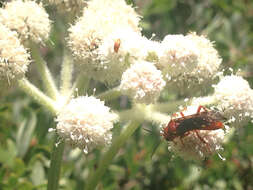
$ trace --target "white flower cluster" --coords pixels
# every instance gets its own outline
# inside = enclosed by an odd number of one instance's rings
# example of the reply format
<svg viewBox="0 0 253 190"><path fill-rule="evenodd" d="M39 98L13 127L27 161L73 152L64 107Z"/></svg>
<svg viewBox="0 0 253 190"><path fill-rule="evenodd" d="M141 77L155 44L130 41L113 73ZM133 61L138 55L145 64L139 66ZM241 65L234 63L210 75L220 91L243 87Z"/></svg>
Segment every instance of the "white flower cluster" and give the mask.
<svg viewBox="0 0 253 190"><path fill-rule="evenodd" d="M117 121L117 115L111 112L109 107L105 106L103 102L98 99L94 97L83 96L71 100L59 113L56 119L57 123L56 130L60 137L70 144L81 149L86 153L92 148L99 145L109 145L111 142L112 135L110 130L113 128L113 123Z"/></svg>
<svg viewBox="0 0 253 190"><path fill-rule="evenodd" d="M0 24L0 79L6 82L8 80L16 79L20 78L24 76L30 62L29 57L30 59L30 56L27 52L26 50L21 43L16 32L12 31L4 25Z"/></svg>
<svg viewBox="0 0 253 190"><path fill-rule="evenodd" d="M212 156L213 154L218 153L223 150L222 144L224 143L225 132L221 129L217 129L219 130L198 130L198 135L201 137L198 137L196 133L194 131L190 131L188 135L181 139L179 138L181 137L175 138L173 142L169 142L169 146L168 149L173 152L180 156L186 160L203 160L208 157Z"/></svg>
<svg viewBox="0 0 253 190"><path fill-rule="evenodd" d="M21 36L22 40L27 40L28 38L36 42L42 42L48 39L50 31L51 26L50 28L51 21L49 20L49 16L45 10L42 6L42 4L38 4L34 1L25 0L27 1L19 0L13 0L15 1L7 2L4 6L4 8L0 9L0 22L5 25L12 30L17 31L20 36Z"/></svg>
<svg viewBox="0 0 253 190"><path fill-rule="evenodd" d="M253 91L250 87L247 81L242 78L242 77L234 75L230 75L232 76L226 76L223 78L221 80L217 85L214 85L215 92L214 93L214 97L215 101L218 105L217 106L221 109L219 110L224 110L224 114L236 128L243 125L253 118Z"/></svg>
<svg viewBox="0 0 253 190"><path fill-rule="evenodd" d="M100 0L90 0L84 9L83 14L69 30L68 44L77 62L81 67L80 71L96 80L103 82L111 86L119 83L118 89L124 94L128 95L134 103L152 104L156 102L166 85L168 90L173 90L177 93L187 94L190 91L195 94L194 87L201 91L200 87L211 86L218 77L220 73L218 71L222 60L214 47L214 43L202 35L198 35L195 33L190 33L186 35L168 35L160 42L148 39L142 35L139 25L140 18L131 6L126 4L124 0L109 0L101 2ZM253 116L253 100L252 91L247 83L241 77L233 76L226 76L218 84L214 86L215 91L214 95L201 99L202 103L198 104L195 101L195 105L201 105L206 101L215 106L222 114L226 118L232 123L233 119L239 122L246 121ZM226 131L222 129L208 130L193 130L188 131L186 135L176 137L170 144L170 149L190 159L200 160L222 149L222 145ZM189 107L184 111L184 115L189 115L196 114L197 107L193 105L193 109ZM71 134L68 139L77 139L83 137L85 133L81 133L81 137L76 134L73 138ZM84 148L86 144L79 145L79 141L74 141L78 146ZM63 131L68 131L65 127Z"/></svg>
<svg viewBox="0 0 253 190"><path fill-rule="evenodd" d="M161 69L166 78L169 82L169 87L178 92L187 93L190 91L194 91L193 88L198 90L200 86L205 86L213 81L213 80L217 75L219 67L222 61L219 56L217 50L213 47L213 43L203 36L199 36L194 33L191 33L185 36L181 35L167 35L161 43L162 47L158 55L158 68Z"/></svg>
<svg viewBox="0 0 253 190"><path fill-rule="evenodd" d="M184 75L192 72L196 67L198 63L199 50L195 44L189 39L186 37L182 35L167 35L164 39L161 44L161 50L159 58L158 66L163 72L167 78L176 77L180 75Z"/></svg>
<svg viewBox="0 0 253 190"><path fill-rule="evenodd" d="M162 77L161 71L156 68L153 63L149 62L141 61L142 62L137 62L124 72L122 78L120 86L120 89L131 97L135 98L133 99L138 103L145 103L147 104L152 103L159 97L160 93L166 84Z"/></svg>
<svg viewBox="0 0 253 190"><path fill-rule="evenodd" d="M85 61L90 60L94 60L97 56L97 49L103 40L109 35L113 32L121 28L129 28L136 32L140 32L140 28L138 27L140 18L139 17L131 6L127 5L124 0L111 0L103 1L103 3L99 0L93 0L88 2L88 6L84 9L83 14L74 25L70 27L69 32L69 39L68 43L74 55L82 60L84 60L83 64L87 64ZM86 65L89 67L90 65Z"/></svg>

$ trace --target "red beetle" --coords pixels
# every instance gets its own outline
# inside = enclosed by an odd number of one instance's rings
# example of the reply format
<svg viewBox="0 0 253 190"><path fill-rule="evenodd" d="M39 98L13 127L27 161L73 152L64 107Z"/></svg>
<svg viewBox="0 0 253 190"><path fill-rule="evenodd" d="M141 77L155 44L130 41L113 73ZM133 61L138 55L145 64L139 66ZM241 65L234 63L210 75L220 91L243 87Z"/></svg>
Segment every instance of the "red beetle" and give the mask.
<svg viewBox="0 0 253 190"><path fill-rule="evenodd" d="M224 126L221 120L225 120L227 118L224 118L220 112L216 111L210 110L202 106L198 106L197 113L191 115L185 116L181 111L180 114L183 117L172 119L171 120L165 128L164 127L163 134L164 138L168 141L173 141L175 137L180 137L180 140L181 139L186 136L191 132L189 131L194 131L200 140L204 143L206 143L204 139L199 135L198 130L214 130L224 128ZM202 113L201 109L203 109Z"/></svg>
<svg viewBox="0 0 253 190"><path fill-rule="evenodd" d="M121 40L119 39L117 39L114 44L114 52L117 53L118 53L119 47L120 49Z"/></svg>

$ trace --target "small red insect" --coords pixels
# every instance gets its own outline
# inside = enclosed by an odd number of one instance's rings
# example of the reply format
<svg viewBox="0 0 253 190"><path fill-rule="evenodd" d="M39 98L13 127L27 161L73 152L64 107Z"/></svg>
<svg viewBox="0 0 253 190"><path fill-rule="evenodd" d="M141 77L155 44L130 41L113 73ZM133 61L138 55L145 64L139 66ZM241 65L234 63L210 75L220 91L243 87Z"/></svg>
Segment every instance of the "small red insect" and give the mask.
<svg viewBox="0 0 253 190"><path fill-rule="evenodd" d="M171 120L165 128L164 127L163 134L164 138L168 141L173 141L175 137L180 137L180 139L188 135L190 131L194 131L199 139L204 143L206 144L205 140L199 135L198 130L214 130L224 128L224 124L220 121L225 119L220 113L216 111L210 110L202 106L199 106L196 114L185 116L181 111L180 114L182 117L174 119L171 119ZM202 108L204 111L200 112Z"/></svg>
<svg viewBox="0 0 253 190"><path fill-rule="evenodd" d="M120 49L121 40L119 39L117 39L114 44L114 52L117 53L118 53L119 47Z"/></svg>

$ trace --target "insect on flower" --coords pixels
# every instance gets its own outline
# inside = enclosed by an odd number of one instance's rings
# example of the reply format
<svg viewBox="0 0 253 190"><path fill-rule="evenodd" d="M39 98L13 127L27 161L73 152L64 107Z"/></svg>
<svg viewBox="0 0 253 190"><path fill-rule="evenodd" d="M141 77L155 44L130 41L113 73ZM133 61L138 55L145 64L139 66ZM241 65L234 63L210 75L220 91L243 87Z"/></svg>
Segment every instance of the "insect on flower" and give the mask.
<svg viewBox="0 0 253 190"><path fill-rule="evenodd" d="M197 113L191 115L185 116L182 111L180 113L181 117L175 119L171 119L171 120L165 128L164 127L163 134L164 138L168 141L173 141L176 137L180 137L180 139L183 145L182 138L188 135L192 130L203 143L207 144L205 140L199 135L198 130L212 130L221 129L225 127L221 121L226 119L220 112L212 110L210 110L202 106L198 106ZM201 111L202 108L205 111Z"/></svg>
<svg viewBox="0 0 253 190"><path fill-rule="evenodd" d="M118 53L119 47L120 49L121 40L119 39L117 39L114 44L114 52L117 53Z"/></svg>

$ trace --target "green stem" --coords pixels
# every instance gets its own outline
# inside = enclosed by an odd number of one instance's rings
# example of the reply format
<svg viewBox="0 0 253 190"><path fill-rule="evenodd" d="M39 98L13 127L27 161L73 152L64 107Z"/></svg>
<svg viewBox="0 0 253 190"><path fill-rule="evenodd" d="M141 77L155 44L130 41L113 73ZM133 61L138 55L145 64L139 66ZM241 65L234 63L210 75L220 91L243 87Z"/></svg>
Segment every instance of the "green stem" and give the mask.
<svg viewBox="0 0 253 190"><path fill-rule="evenodd" d="M90 78L86 76L82 75L84 74L79 74L77 77L77 78L73 86L71 91L73 92L70 94L74 94L73 93L77 88L78 95L82 95L86 93L90 80Z"/></svg>
<svg viewBox="0 0 253 190"><path fill-rule="evenodd" d="M170 117L169 115L158 112L154 109L154 105L136 104L130 109L126 110L117 113L119 116L121 121L126 121L130 119L133 120L137 121L141 123L144 121L154 122L154 123L158 124L158 125L167 123L170 121Z"/></svg>
<svg viewBox="0 0 253 190"><path fill-rule="evenodd" d="M168 124L169 120L170 122L171 117L168 115L158 112L153 111L145 117L145 120L153 122L159 125L162 124L166 124L164 125Z"/></svg>
<svg viewBox="0 0 253 190"><path fill-rule="evenodd" d="M139 124L138 122L129 122L131 123L127 124L121 133L112 144L108 150L103 156L99 163L98 167L96 171L92 173L90 173L88 178L87 183L85 190L94 190L96 186L108 167L111 162L119 150L122 146L129 138L135 131L138 128Z"/></svg>
<svg viewBox="0 0 253 190"><path fill-rule="evenodd" d="M47 96L36 87L27 80L28 79L23 78L18 81L19 86L24 92L32 97L36 101L40 104L45 107L55 115L57 112L57 110L53 100Z"/></svg>
<svg viewBox="0 0 253 190"><path fill-rule="evenodd" d="M174 112L179 110L179 106L186 106L186 104L185 100L175 100L177 101L172 101L160 103L155 103L157 104L153 105L153 109L158 111L161 112Z"/></svg>
<svg viewBox="0 0 253 190"><path fill-rule="evenodd" d="M51 98L56 99L57 99L59 93L54 82L54 80L48 68L46 63L42 58L40 54L39 48L34 44L32 43L30 44L32 52L32 56L35 61L37 68L38 72L40 73L43 84L47 92L47 93Z"/></svg>
<svg viewBox="0 0 253 190"><path fill-rule="evenodd" d="M118 88L115 88L111 89L100 94L96 96L98 98L102 100L106 100L107 101L115 99L119 97L120 95L121 97L121 93Z"/></svg>
<svg viewBox="0 0 253 190"><path fill-rule="evenodd" d="M47 190L57 190L59 185L60 173L61 166L63 154L65 144L66 143L62 142L56 146L54 143L53 150L51 157L51 160L48 177L48 183Z"/></svg>
<svg viewBox="0 0 253 190"><path fill-rule="evenodd" d="M71 85L73 69L73 65L70 55L65 51L64 59L63 62L61 72L61 85L60 89L61 91L61 95L66 96L64 95L68 95L71 89Z"/></svg>

